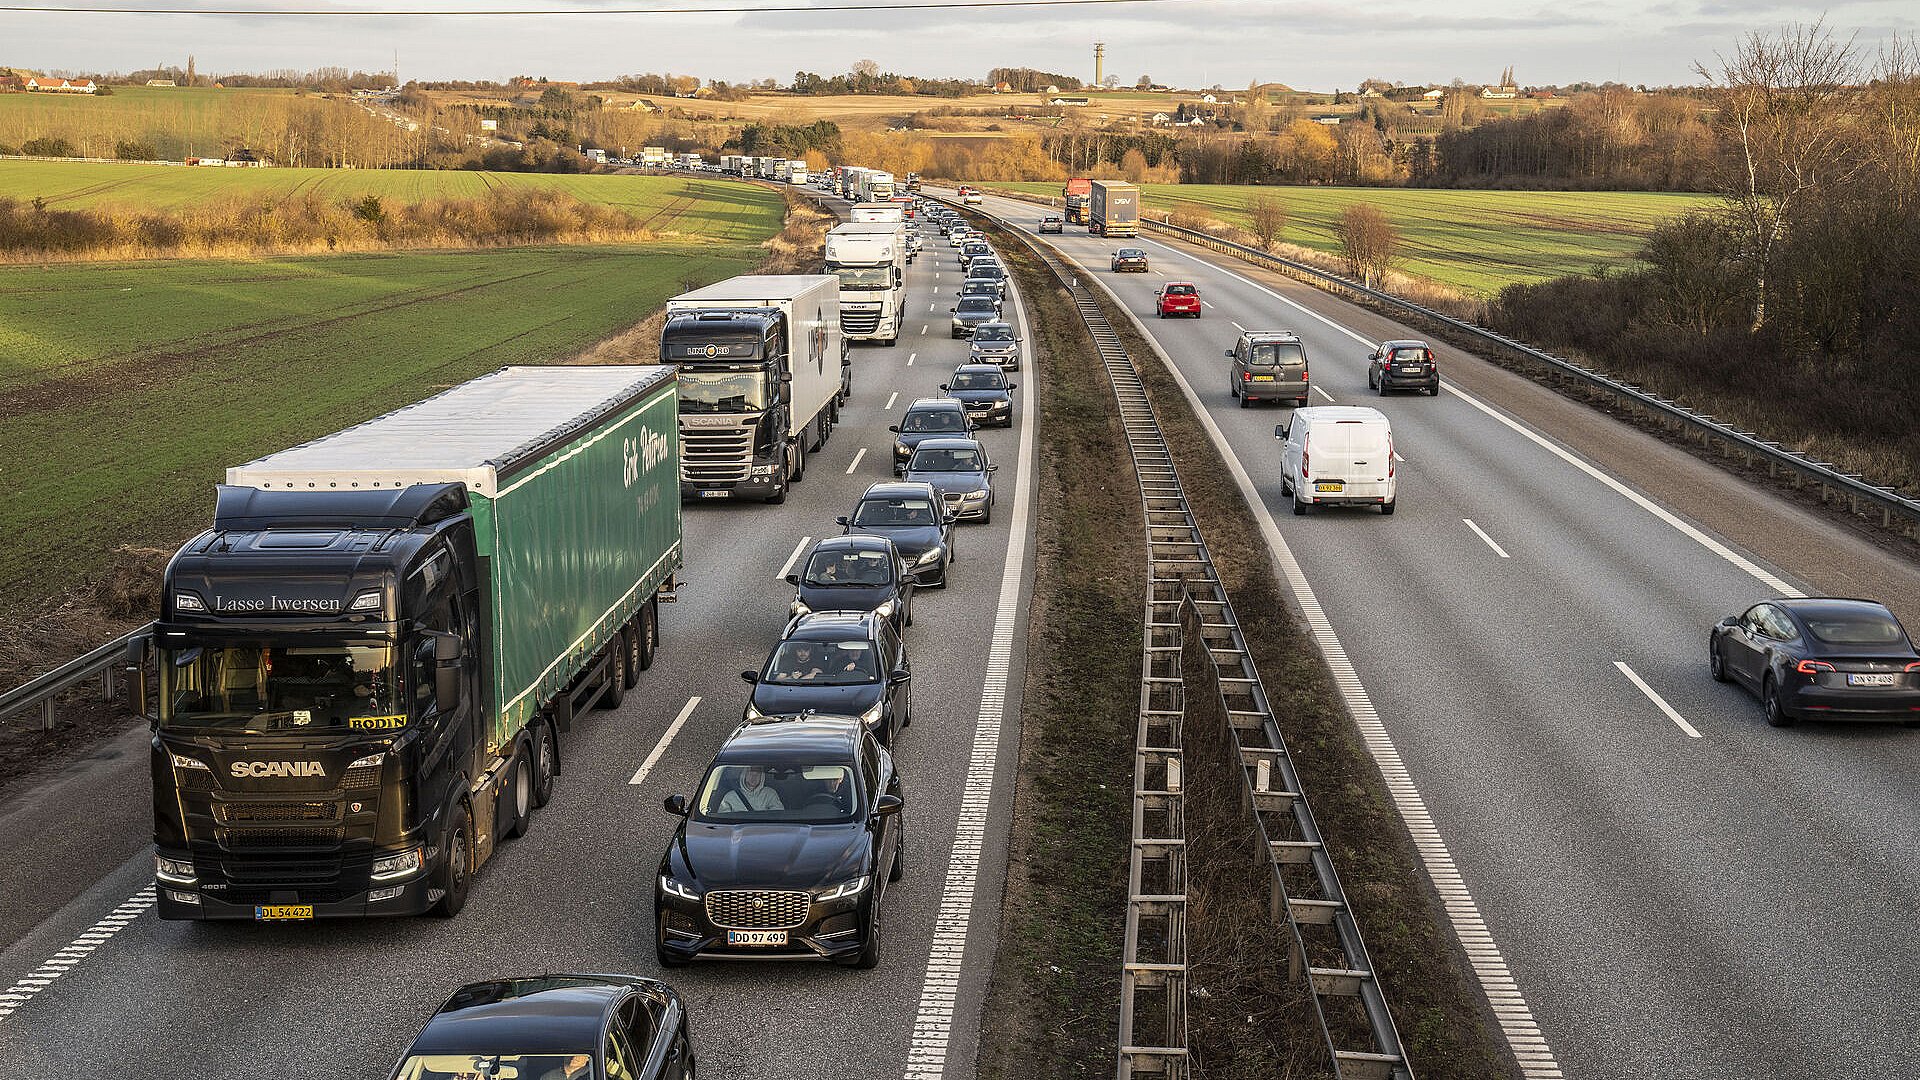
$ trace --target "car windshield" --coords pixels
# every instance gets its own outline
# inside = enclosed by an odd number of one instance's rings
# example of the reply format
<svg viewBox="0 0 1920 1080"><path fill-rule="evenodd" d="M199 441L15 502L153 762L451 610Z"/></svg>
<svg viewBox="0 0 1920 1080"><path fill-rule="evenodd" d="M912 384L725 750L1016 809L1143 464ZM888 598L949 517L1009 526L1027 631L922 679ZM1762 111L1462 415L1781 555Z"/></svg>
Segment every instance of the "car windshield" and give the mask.
<svg viewBox="0 0 1920 1080"><path fill-rule="evenodd" d="M911 472L977 473L983 470L979 451L969 449L932 449L922 448L913 454L908 467Z"/></svg>
<svg viewBox="0 0 1920 1080"><path fill-rule="evenodd" d="M408 1056L396 1074L398 1080L593 1080L592 1054L584 1051L578 1054L430 1054Z"/></svg>
<svg viewBox="0 0 1920 1080"><path fill-rule="evenodd" d="M1122 258L1143 258L1145 255L1144 251L1137 249L1122 249L1118 252L1118 256Z"/></svg>
<svg viewBox="0 0 1920 1080"><path fill-rule="evenodd" d="M996 306L992 298L984 296L970 296L962 298L958 306L959 314L980 314L991 315L996 313Z"/></svg>
<svg viewBox="0 0 1920 1080"><path fill-rule="evenodd" d="M884 551L817 551L809 560L803 580L807 585L824 587L839 586L873 587L890 584L889 557Z"/></svg>
<svg viewBox="0 0 1920 1080"><path fill-rule="evenodd" d="M1010 326L990 326L981 327L977 329L973 340L977 342L1006 341L1013 341L1013 332Z"/></svg>
<svg viewBox="0 0 1920 1080"><path fill-rule="evenodd" d="M993 281L997 281L1004 276L1005 270L996 263L976 259L971 265L968 271L968 277L976 279L985 279Z"/></svg>
<svg viewBox="0 0 1920 1080"><path fill-rule="evenodd" d="M935 512L931 501L925 498L875 498L862 500L852 520L853 525L867 527L908 527L931 526L936 524Z"/></svg>
<svg viewBox="0 0 1920 1080"><path fill-rule="evenodd" d="M878 681L878 667L871 642L857 639L844 641L791 640L784 642L776 649L762 681L778 685L857 685Z"/></svg>
<svg viewBox="0 0 1920 1080"><path fill-rule="evenodd" d="M1196 291L1194 287L1189 285L1171 285L1166 288L1165 292L1169 295L1183 296L1194 295Z"/></svg>
<svg viewBox="0 0 1920 1080"><path fill-rule="evenodd" d="M997 296L998 288L994 282L982 280L963 280L962 293L963 297L976 295L992 297Z"/></svg>
<svg viewBox="0 0 1920 1080"><path fill-rule="evenodd" d="M1254 345L1249 351L1249 362L1252 366L1271 367L1280 364L1291 366L1304 362L1304 355L1302 347L1296 344L1284 343L1268 343Z"/></svg>
<svg viewBox="0 0 1920 1080"><path fill-rule="evenodd" d="M851 765L839 762L804 763L772 760L761 762L716 763L710 770L695 802L693 817L701 822L728 825L783 822L813 824L847 823L854 820L860 803Z"/></svg>
<svg viewBox="0 0 1920 1080"><path fill-rule="evenodd" d="M955 390L991 390L1006 389L1006 380L1003 374L984 372L956 372L949 383L949 388Z"/></svg>
<svg viewBox="0 0 1920 1080"><path fill-rule="evenodd" d="M1901 625L1888 615L1860 614L1813 616L1807 617L1806 622L1813 636L1829 644L1891 646L1900 645L1907 640Z"/></svg>
<svg viewBox="0 0 1920 1080"><path fill-rule="evenodd" d="M408 723L404 671L396 665L397 650L388 644L364 643L285 646L257 644L242 645L201 645L165 650L161 667L161 727L175 731L197 730L253 733L398 729Z"/></svg>
<svg viewBox="0 0 1920 1080"><path fill-rule="evenodd" d="M965 416L954 409L944 408L937 410L928 410L908 413L901 426L901 432L915 434L964 432L966 428Z"/></svg>
<svg viewBox="0 0 1920 1080"><path fill-rule="evenodd" d="M766 381L762 372L699 371L682 366L678 375L680 412L685 413L728 413L765 410L769 403Z"/></svg>

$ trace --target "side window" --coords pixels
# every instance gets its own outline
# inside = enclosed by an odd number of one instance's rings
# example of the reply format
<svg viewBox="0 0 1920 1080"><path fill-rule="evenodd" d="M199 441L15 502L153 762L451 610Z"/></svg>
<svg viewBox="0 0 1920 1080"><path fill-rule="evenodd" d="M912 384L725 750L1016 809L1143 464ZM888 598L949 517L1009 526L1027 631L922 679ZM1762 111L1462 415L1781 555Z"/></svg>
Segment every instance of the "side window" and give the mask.
<svg viewBox="0 0 1920 1080"><path fill-rule="evenodd" d="M862 748L860 768L863 786L866 790L869 803L884 793L880 786L879 762L882 751L875 736L870 732L864 732L862 738Z"/></svg>
<svg viewBox="0 0 1920 1080"><path fill-rule="evenodd" d="M418 613L417 622L426 629L438 633L456 632L460 629L451 600L452 581L443 579L444 560L437 555L408 578L406 592L411 610ZM434 639L425 633L416 637L411 660L412 705L415 715L425 715L435 710L436 665L434 658Z"/></svg>
<svg viewBox="0 0 1920 1080"><path fill-rule="evenodd" d="M1764 632L1764 623L1765 605L1757 605L1749 610L1741 617L1741 627L1751 632Z"/></svg>
<svg viewBox="0 0 1920 1080"><path fill-rule="evenodd" d="M1769 605L1767 609L1768 623L1771 635L1780 641L1791 641L1798 637L1797 629L1789 616L1779 608Z"/></svg>
<svg viewBox="0 0 1920 1080"><path fill-rule="evenodd" d="M888 622L882 621L879 628L882 654L887 666L882 673L883 678L889 675L893 669L902 666L904 660L899 639Z"/></svg>
<svg viewBox="0 0 1920 1080"><path fill-rule="evenodd" d="M651 1011L640 998L635 997L629 999L622 1007L619 1014L619 1026L624 1030L636 1065L643 1064L654 1041L654 1019Z"/></svg>
<svg viewBox="0 0 1920 1080"><path fill-rule="evenodd" d="M626 1033L618 1024L609 1033L605 1050L607 1080L638 1080L638 1064Z"/></svg>

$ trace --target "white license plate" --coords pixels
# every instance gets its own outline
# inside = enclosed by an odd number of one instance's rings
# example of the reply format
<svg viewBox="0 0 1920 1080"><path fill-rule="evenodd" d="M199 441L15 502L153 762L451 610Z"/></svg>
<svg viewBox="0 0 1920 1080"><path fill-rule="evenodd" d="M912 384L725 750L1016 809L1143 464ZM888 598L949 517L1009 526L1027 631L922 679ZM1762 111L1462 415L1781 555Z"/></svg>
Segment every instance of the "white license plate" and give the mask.
<svg viewBox="0 0 1920 1080"><path fill-rule="evenodd" d="M784 946L788 944L788 931L728 930L727 935L727 944L731 946Z"/></svg>
<svg viewBox="0 0 1920 1080"><path fill-rule="evenodd" d="M1847 681L1849 686L1874 687L1889 687L1895 685L1895 675L1891 673L1883 673L1881 674L1848 674Z"/></svg>
<svg viewBox="0 0 1920 1080"><path fill-rule="evenodd" d="M726 490L704 490L698 493L700 498L730 498L731 492Z"/></svg>
<svg viewBox="0 0 1920 1080"><path fill-rule="evenodd" d="M1333 482L1319 482L1315 484L1315 488L1316 492L1328 492L1335 493L1342 492L1344 487L1344 482L1335 481Z"/></svg>
<svg viewBox="0 0 1920 1080"><path fill-rule="evenodd" d="M1424 368L1416 367L1402 367L1397 373L1403 375L1417 375L1424 374Z"/></svg>

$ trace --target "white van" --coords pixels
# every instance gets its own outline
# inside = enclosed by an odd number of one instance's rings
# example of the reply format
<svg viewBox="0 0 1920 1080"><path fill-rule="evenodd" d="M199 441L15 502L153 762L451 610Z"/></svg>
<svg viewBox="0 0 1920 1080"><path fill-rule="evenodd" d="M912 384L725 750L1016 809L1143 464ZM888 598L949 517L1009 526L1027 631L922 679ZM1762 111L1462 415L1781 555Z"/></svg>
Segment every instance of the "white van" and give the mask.
<svg viewBox="0 0 1920 1080"><path fill-rule="evenodd" d="M1284 441L1282 456L1282 494L1292 496L1294 514L1305 514L1317 504L1378 506L1383 514L1394 513L1397 487L1392 435L1388 418L1375 408L1352 406L1319 406L1295 409L1288 423L1275 427L1275 437Z"/></svg>

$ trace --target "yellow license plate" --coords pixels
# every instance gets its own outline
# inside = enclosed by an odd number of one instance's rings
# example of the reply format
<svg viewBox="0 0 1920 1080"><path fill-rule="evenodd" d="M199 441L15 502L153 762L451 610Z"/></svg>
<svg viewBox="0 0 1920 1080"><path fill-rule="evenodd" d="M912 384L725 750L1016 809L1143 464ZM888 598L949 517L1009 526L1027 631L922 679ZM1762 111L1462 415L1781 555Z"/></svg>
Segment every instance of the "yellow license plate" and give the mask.
<svg viewBox="0 0 1920 1080"><path fill-rule="evenodd" d="M255 913L256 921L310 920L314 918L314 905L306 905L266 905L256 906Z"/></svg>
<svg viewBox="0 0 1920 1080"><path fill-rule="evenodd" d="M1275 377L1270 375L1257 375L1253 377L1253 381L1258 382L1266 382L1270 383L1275 381Z"/></svg>
<svg viewBox="0 0 1920 1080"><path fill-rule="evenodd" d="M1336 481L1334 482L1322 482L1316 483L1315 488L1316 492L1328 492L1337 493L1343 491L1343 482Z"/></svg>

